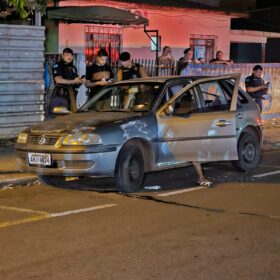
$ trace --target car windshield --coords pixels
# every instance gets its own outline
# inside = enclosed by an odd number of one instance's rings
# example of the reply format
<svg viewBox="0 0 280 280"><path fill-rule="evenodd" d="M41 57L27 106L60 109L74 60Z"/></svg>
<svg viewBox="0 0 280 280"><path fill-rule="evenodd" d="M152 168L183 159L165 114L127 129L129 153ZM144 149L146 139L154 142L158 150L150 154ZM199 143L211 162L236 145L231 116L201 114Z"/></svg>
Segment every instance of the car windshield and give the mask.
<svg viewBox="0 0 280 280"><path fill-rule="evenodd" d="M137 83L117 84L105 88L100 91L79 110L83 112L89 111L106 112L122 111L129 112L146 112L150 111L153 103L160 92L160 89L163 83L147 83L139 82Z"/></svg>

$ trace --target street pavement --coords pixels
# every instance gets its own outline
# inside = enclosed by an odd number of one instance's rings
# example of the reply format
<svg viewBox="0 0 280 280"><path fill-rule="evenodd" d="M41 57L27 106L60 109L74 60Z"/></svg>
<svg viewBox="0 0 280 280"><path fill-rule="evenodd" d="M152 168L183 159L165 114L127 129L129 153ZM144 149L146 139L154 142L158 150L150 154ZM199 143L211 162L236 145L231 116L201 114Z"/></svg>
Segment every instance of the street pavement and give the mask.
<svg viewBox="0 0 280 280"><path fill-rule="evenodd" d="M276 121L264 123L264 143L261 163L254 171L247 173L240 173L234 170L229 163L221 162L211 163L203 165L205 175L215 182L216 187L211 189L197 187L195 172L192 166L147 174L141 192L126 195L116 192L114 179L86 179L69 181L59 187L52 187L41 184L34 175L18 173L13 145L4 145L0 149L0 280L24 280L28 279L49 280L120 280L180 279L211 280L280 280L280 149L279 145L280 133L280 124Z"/></svg>
<svg viewBox="0 0 280 280"><path fill-rule="evenodd" d="M251 173L239 173L233 170L230 164L216 163L204 165L205 174L216 182L216 188L195 188L195 174L192 167L180 168L146 175L143 191L135 194L123 195L111 190L113 183L112 179L88 181L69 181L67 188L57 188L35 183L27 187L8 188L0 190L0 278L4 280L38 279L43 280L77 280L131 280L169 279L184 280L188 279L203 280L276 280L280 279L280 151L272 150L263 154L260 166ZM161 187L155 190L155 186Z"/></svg>

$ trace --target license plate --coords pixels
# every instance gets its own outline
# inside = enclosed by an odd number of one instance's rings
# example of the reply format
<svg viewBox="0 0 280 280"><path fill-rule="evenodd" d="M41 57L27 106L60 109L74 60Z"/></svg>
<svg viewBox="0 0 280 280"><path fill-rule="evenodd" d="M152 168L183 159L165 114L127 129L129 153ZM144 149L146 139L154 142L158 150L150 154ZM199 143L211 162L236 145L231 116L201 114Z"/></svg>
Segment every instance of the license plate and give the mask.
<svg viewBox="0 0 280 280"><path fill-rule="evenodd" d="M51 156L50 154L38 153L28 153L28 156L29 164L42 165L48 166L51 165Z"/></svg>

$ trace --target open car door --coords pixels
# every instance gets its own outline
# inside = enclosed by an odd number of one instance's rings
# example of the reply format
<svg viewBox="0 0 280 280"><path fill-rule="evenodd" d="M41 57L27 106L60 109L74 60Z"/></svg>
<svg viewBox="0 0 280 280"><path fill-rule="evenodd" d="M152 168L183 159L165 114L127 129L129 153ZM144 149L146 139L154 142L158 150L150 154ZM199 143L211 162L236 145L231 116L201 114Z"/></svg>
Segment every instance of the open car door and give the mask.
<svg viewBox="0 0 280 280"><path fill-rule="evenodd" d="M238 74L220 76L203 78L194 81L181 90L161 107L157 111L156 115L158 127L158 137L157 141L158 151L158 165L175 165L191 161L197 161L204 162L230 160L238 160L236 129L236 112L240 75ZM227 96L220 83L223 80L235 80L235 85L233 91L232 97Z"/></svg>

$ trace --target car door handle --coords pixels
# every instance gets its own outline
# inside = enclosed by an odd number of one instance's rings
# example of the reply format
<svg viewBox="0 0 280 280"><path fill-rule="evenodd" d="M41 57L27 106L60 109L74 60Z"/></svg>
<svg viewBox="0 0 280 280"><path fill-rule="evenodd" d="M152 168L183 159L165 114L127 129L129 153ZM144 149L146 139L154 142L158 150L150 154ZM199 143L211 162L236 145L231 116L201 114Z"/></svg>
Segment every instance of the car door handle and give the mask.
<svg viewBox="0 0 280 280"><path fill-rule="evenodd" d="M226 126L234 124L230 121L222 120L220 120L216 122L216 126L221 127L225 127Z"/></svg>
<svg viewBox="0 0 280 280"><path fill-rule="evenodd" d="M240 120L241 119L243 118L243 114L242 113L238 113L237 116Z"/></svg>

